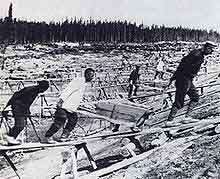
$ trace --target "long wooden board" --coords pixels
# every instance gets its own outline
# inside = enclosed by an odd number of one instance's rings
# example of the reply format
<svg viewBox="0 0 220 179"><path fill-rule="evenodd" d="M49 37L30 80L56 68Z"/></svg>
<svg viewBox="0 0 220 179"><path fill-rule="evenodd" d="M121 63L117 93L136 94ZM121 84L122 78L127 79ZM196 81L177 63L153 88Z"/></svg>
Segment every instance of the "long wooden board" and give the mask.
<svg viewBox="0 0 220 179"><path fill-rule="evenodd" d="M75 145L83 143L85 143L85 141L83 140L76 141L78 140L75 141L61 142L53 144L39 143L40 142L34 143L24 143L20 145L8 146L6 146L0 145L0 151L10 151L14 150L27 149L42 148L57 147L68 146Z"/></svg>

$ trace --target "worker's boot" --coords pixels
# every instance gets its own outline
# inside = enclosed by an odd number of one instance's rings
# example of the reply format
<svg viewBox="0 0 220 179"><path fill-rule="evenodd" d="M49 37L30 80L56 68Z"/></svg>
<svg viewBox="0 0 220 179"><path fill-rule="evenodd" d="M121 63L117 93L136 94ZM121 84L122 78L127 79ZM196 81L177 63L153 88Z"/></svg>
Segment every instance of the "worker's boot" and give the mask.
<svg viewBox="0 0 220 179"><path fill-rule="evenodd" d="M169 115L167 121L172 121L174 119L176 114L177 114L178 110L178 109L174 104L172 107Z"/></svg>
<svg viewBox="0 0 220 179"><path fill-rule="evenodd" d="M45 137L45 141L42 142L44 143L51 144L55 144L56 142L53 138L53 136L49 137Z"/></svg>
<svg viewBox="0 0 220 179"><path fill-rule="evenodd" d="M140 132L142 129L146 120L150 118L148 117L154 112L145 112L137 121L135 125L136 126L129 128L134 132Z"/></svg>
<svg viewBox="0 0 220 179"><path fill-rule="evenodd" d="M120 124L115 124L113 130L112 128L112 132L118 132L120 127Z"/></svg>
<svg viewBox="0 0 220 179"><path fill-rule="evenodd" d="M190 117L190 114L195 107L197 103L197 102L190 101L188 106L187 111L185 115L185 117Z"/></svg>
<svg viewBox="0 0 220 179"><path fill-rule="evenodd" d="M133 89L133 85L129 84L128 89L128 98L131 98Z"/></svg>
<svg viewBox="0 0 220 179"><path fill-rule="evenodd" d="M63 133L61 135L60 140L61 142L65 142L71 140L69 137L70 135L70 131L64 129Z"/></svg>

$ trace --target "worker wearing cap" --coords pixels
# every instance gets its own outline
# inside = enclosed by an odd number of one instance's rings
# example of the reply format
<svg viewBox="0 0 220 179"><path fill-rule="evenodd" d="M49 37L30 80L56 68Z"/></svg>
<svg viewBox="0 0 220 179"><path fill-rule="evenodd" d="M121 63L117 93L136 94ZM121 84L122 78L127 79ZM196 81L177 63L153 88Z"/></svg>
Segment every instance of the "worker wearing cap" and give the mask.
<svg viewBox="0 0 220 179"><path fill-rule="evenodd" d="M8 102L5 107L5 109L9 106L11 106L13 116L15 120L14 126L13 126L8 135L6 135L6 139L9 145L17 145L21 143L15 139L17 138L17 137L24 128L25 126L27 117L30 115L30 107L38 95L38 94L43 92L47 90L49 87L49 82L45 80L43 80L38 82L38 85L31 86L27 87L24 88L19 91L15 92ZM6 117L8 112L4 110L2 113L2 116Z"/></svg>
<svg viewBox="0 0 220 179"><path fill-rule="evenodd" d="M186 117L195 105L199 100L199 95L193 83L193 78L197 75L204 60L205 55L209 55L213 52L213 48L217 46L214 43L210 42L206 42L201 49L196 49L191 51L187 56L183 57L179 65L171 78L169 83L168 86L170 86L173 80L174 81L175 79L176 92L175 97L175 101L172 106L170 113L168 117L168 121L172 121L175 116L176 115L178 110L182 108L184 105L184 99L187 94L190 98L190 102L187 110Z"/></svg>
<svg viewBox="0 0 220 179"><path fill-rule="evenodd" d="M129 85L128 94L128 98L130 98L132 94L133 90L133 88L135 88L134 91L133 95L137 96L135 95L137 95L137 90L139 86L139 81L140 75L139 71L140 69L140 65L138 64L136 64L135 68L131 73L129 79Z"/></svg>

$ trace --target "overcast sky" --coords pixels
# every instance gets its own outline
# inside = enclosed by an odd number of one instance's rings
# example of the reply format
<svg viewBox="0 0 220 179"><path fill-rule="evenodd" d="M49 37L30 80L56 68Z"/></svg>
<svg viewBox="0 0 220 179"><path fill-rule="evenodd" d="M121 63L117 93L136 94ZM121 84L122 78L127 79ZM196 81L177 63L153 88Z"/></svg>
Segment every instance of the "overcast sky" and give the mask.
<svg viewBox="0 0 220 179"><path fill-rule="evenodd" d="M28 20L47 21L56 21L65 20L66 17L70 18L74 17L86 19L90 17L96 20L127 20L139 23L143 22L145 26L154 24L170 26L177 26L181 25L185 27L190 27L208 29L214 29L220 31L220 0L0 0L0 16L5 17L8 11L8 7L11 1L13 4L13 16L19 18Z"/></svg>

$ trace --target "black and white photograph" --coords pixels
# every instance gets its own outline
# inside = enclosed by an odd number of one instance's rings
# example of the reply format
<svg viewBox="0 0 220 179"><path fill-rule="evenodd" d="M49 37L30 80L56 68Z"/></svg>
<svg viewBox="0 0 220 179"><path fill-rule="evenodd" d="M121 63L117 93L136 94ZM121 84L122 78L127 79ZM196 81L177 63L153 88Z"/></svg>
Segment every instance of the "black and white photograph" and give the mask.
<svg viewBox="0 0 220 179"><path fill-rule="evenodd" d="M0 179L220 179L220 1L216 0L205 1L199 0L82 0L0 0Z"/></svg>

